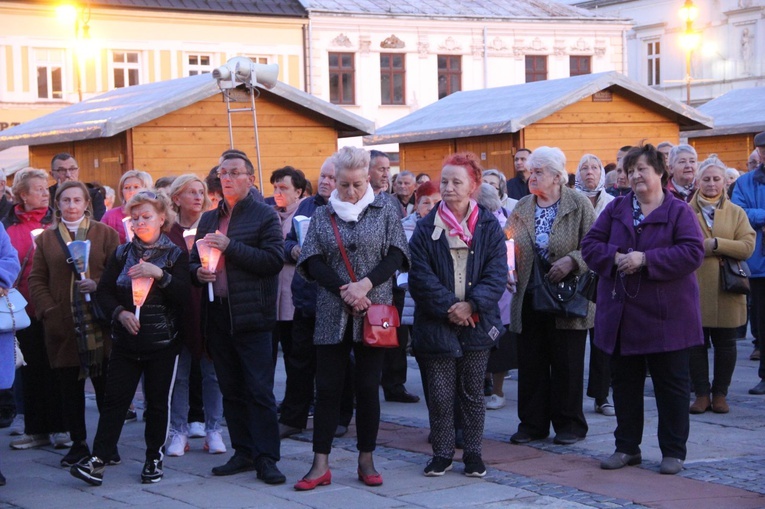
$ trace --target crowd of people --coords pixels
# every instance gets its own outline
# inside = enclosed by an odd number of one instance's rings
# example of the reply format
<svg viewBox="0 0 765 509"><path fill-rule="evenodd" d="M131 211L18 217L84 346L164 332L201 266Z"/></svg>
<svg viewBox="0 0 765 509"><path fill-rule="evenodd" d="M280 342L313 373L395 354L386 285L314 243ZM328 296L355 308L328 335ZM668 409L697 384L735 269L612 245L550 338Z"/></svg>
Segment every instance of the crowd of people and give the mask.
<svg viewBox="0 0 765 509"><path fill-rule="evenodd" d="M641 463L645 379L650 372L659 415L658 434L663 475L683 470L692 414L731 411L726 398L736 364L736 345L750 322L758 355L765 339L765 257L761 248L765 214L765 133L760 133L743 177L713 154L701 163L693 146L668 143L620 148L614 163L605 166L598 156L586 153L569 176L565 154L555 147L516 150L513 179L496 169L484 169L472 152L447 155L438 176L403 171L391 178L388 155L346 146L321 164L316 195L302 171L288 165L271 173L274 195L265 199L255 185L255 168L245 152L227 149L205 179L193 174L157 179L139 169L125 172L111 197L100 187L80 182L76 158L64 153L54 156L50 171L30 168L17 172L0 227L0 298L15 287L27 300L31 325L15 334L27 365L15 370L13 332L0 334L0 417L16 436L9 445L16 450L47 446L68 450L60 462L75 477L99 487L109 466L120 464L119 439L124 424L135 419L134 395L141 384L146 450L141 482L161 481L165 456L183 456L195 437L204 437L204 449L213 455L228 452L221 428L227 425L233 456L211 472L218 477L252 471L268 485L287 481L278 467L281 440L302 432L313 414L313 463L293 487L300 492L331 484L330 457L334 438L345 435L355 415L359 482L379 487L384 478L373 462L380 421L380 386L387 401L416 404L420 398L406 389L407 354L414 354L420 369L433 454L422 473L440 477L452 468L456 449L462 449L463 474L476 478L487 474L482 454L485 413L506 406L503 384L509 370L518 368L518 426L509 441L522 445L554 435L553 443L569 446L586 438L584 370L588 335L591 349L586 394L599 414L615 417L615 452L600 464L607 471ZM89 447L85 419L85 386L89 377L100 413L96 434ZM287 380L283 400L277 404L273 386L280 348ZM373 345L391 324L395 329L389 349ZM765 360L759 355L761 380L749 393L765 395ZM713 375L710 383L709 349L713 349ZM78 258L73 249L81 244L88 247Z"/></svg>

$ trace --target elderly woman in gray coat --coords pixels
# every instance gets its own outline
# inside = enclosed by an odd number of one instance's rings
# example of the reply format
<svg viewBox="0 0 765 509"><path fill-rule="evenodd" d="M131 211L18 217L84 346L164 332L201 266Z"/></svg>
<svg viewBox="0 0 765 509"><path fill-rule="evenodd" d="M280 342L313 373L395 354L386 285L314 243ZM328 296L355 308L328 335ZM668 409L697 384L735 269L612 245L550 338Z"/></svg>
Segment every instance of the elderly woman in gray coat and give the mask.
<svg viewBox="0 0 765 509"><path fill-rule="evenodd" d="M310 471L294 486L296 490L303 491L330 484L329 455L340 412L340 400L351 353L355 359L354 387L357 405L356 410L358 461L358 479L369 486L382 485L382 477L375 468L372 453L375 449L380 417L379 389L384 349L366 347L362 342L364 314L371 304L392 304L392 277L397 270L409 270L409 250L397 211L382 194L375 195L369 183L369 153L361 149L345 147L334 156L336 175L336 188L330 196L328 205L317 209L312 219L296 270L307 280L318 282L317 315L323 318L317 321L314 337L317 354L316 388L317 392L313 439L314 460ZM336 240L333 223L334 220L356 278L352 278L347 269Z"/></svg>

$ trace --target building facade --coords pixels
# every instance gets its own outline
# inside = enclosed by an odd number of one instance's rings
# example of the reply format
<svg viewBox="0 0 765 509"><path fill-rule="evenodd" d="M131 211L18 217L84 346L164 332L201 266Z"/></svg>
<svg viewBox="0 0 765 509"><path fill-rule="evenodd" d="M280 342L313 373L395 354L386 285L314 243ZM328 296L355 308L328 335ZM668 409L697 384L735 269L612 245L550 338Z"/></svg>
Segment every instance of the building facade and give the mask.
<svg viewBox="0 0 765 509"><path fill-rule="evenodd" d="M691 52L691 105L700 105L731 90L765 85L765 2L761 0L692 0L698 12L691 25L699 45ZM582 2L568 1L597 14L631 19L634 25L626 37L628 77L663 91L673 99L687 101L686 67L687 54L681 40L687 27L678 13L684 4L684 0L593 0Z"/></svg>

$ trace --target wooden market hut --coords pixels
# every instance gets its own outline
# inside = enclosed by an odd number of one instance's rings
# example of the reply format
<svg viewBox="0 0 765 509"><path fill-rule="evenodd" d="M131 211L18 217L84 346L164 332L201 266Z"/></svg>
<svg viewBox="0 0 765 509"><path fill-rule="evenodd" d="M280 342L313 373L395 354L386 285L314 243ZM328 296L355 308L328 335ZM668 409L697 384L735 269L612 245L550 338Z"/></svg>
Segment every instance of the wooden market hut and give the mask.
<svg viewBox="0 0 765 509"><path fill-rule="evenodd" d="M49 169L51 159L56 153L67 152L75 156L80 167L80 179L116 187L123 172L134 168L147 171L155 178L192 172L203 177L217 164L220 154L230 147L227 107L216 81L210 73L114 90L4 131L0 132L0 149L18 145L29 145L30 166ZM373 123L343 109L280 82L273 89L257 88L256 109L265 195L272 193L269 177L273 170L288 164L301 169L315 185L322 162L337 150L337 138L369 134L373 132ZM235 148L245 151L256 165L253 119L250 112L231 113ZM232 107L251 107L248 102L232 103Z"/></svg>
<svg viewBox="0 0 765 509"><path fill-rule="evenodd" d="M701 112L714 118L714 129L687 132L688 143L694 146L701 160L714 152L726 165L747 172L747 158L754 148L753 138L756 134L765 131L765 87L750 88L733 90L706 103L698 108Z"/></svg>
<svg viewBox="0 0 765 509"><path fill-rule="evenodd" d="M509 178L514 175L513 157L517 149L524 147L532 150L544 145L560 147L566 155L568 172L574 172L582 155L592 153L600 157L604 164L614 161L619 147L647 142L655 144L664 141L678 143L681 130L709 128L713 124L709 117L650 88L639 84L616 72L609 72L481 90L458 92L376 130L375 134L364 138L365 144L399 143L400 167L415 173L425 172L435 176L440 170L442 160L447 154L460 151L472 151L479 156L484 167L501 169Z"/></svg>

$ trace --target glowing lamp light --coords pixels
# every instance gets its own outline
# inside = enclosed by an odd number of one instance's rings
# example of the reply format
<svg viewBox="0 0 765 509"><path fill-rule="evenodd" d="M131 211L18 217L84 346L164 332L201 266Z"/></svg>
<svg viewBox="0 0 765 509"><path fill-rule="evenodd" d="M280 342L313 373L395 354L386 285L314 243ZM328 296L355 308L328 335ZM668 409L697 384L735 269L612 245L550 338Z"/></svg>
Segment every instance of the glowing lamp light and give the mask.
<svg viewBox="0 0 765 509"><path fill-rule="evenodd" d="M128 241L132 241L133 239L134 234L132 228L131 222L131 218L130 217L126 217L122 219L123 225L126 235L126 237Z"/></svg>
<svg viewBox="0 0 765 509"><path fill-rule="evenodd" d="M152 286L154 279L150 277L132 278L132 290L133 302L136 307L135 313L136 319L140 319L140 308L145 302L147 296Z"/></svg>
<svg viewBox="0 0 765 509"><path fill-rule="evenodd" d="M195 242L199 253L201 263L204 268L212 272L216 270L221 254L220 250L211 246L205 239L200 239ZM213 285L211 281L208 285L208 295L210 303L214 300L213 289Z"/></svg>
<svg viewBox="0 0 765 509"><path fill-rule="evenodd" d="M74 23L77 20L78 16L77 8L71 4L61 4L56 7L55 10L57 18L63 23L70 24Z"/></svg>
<svg viewBox="0 0 765 509"><path fill-rule="evenodd" d="M691 51L697 48L701 41L701 34L694 32L687 32L680 35L680 44L683 49L687 51Z"/></svg>
<svg viewBox="0 0 765 509"><path fill-rule="evenodd" d="M695 21L697 19L699 12L698 8L695 5L691 0L685 0L683 7L679 11L679 15L682 20L687 23Z"/></svg>
<svg viewBox="0 0 765 509"><path fill-rule="evenodd" d="M184 230L183 237L189 252L192 250L194 243L194 239L197 232L197 228L190 228L192 229Z"/></svg>

